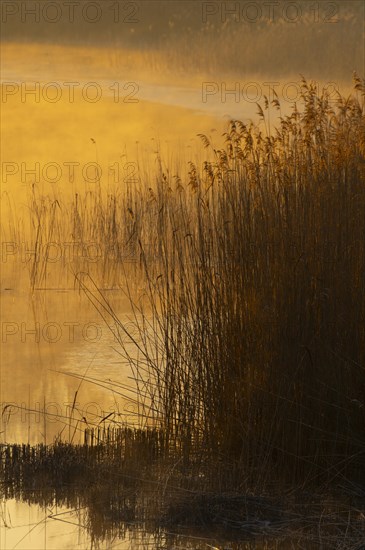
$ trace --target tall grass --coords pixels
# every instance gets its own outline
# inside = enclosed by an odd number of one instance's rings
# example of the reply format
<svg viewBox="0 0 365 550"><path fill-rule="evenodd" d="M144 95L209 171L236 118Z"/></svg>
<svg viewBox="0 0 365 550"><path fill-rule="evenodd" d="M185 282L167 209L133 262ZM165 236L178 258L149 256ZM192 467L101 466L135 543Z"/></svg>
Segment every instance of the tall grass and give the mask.
<svg viewBox="0 0 365 550"><path fill-rule="evenodd" d="M196 443L191 434L200 433L199 443L208 453L206 474L209 487L243 486L263 490L273 482L346 484L349 479L364 482L365 360L365 180L364 176L365 138L364 100L358 97L342 98L334 105L326 91L319 95L314 86L302 79L301 105L294 105L292 115L283 117L272 135L235 120L226 133L226 148L214 151L215 162L207 162L201 172L191 164L188 180L173 191L173 181L161 171L150 207L156 214L145 219L142 211L139 219L148 224L149 246L155 238L157 262L143 257L156 344L154 351L145 335L144 377L170 444L182 437L185 458ZM364 84L355 76L356 93L364 95ZM145 235L141 232L138 236L142 252ZM267 114L259 106L259 115L265 122ZM213 147L205 136L201 136L207 148ZM280 109L279 101L274 96L273 107Z"/></svg>
<svg viewBox="0 0 365 550"><path fill-rule="evenodd" d="M99 243L105 262L98 263L99 275L120 285L132 303L139 339L128 333L100 289L100 276L89 280L79 273L78 280L108 322L116 326L122 348L124 333L135 343L136 354L124 347L125 356L132 363L138 388L141 423L155 425L165 436L164 449L180 448L181 467L188 468L193 455L206 490L269 490L274 483L331 486L364 483L365 357L365 154L364 82L355 75L355 95L335 101L329 93L302 79L301 102L294 104L291 116L281 116L279 99L275 96L257 108L260 125L232 121L225 135L225 146L217 150L205 135L201 137L209 159L200 167L190 162L187 175L171 174L161 163L154 178L142 174L139 182L107 195L98 190L77 196L66 210L60 201L45 206L44 199L34 197L33 222L37 243L46 235ZM144 300L135 300L132 275L143 281ZM128 246L134 261L132 271L126 268L125 251ZM276 129L270 131L271 110L280 118ZM45 276L45 269L31 272L32 282ZM75 260L72 271L83 272L88 270ZM113 250L112 263L108 255Z"/></svg>

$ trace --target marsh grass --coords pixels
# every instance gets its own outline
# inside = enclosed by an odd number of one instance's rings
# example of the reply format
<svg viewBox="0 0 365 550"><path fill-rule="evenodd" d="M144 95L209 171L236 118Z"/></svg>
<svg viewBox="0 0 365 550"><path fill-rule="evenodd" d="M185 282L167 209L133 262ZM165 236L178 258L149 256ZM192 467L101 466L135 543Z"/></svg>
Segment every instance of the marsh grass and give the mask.
<svg viewBox="0 0 365 550"><path fill-rule="evenodd" d="M173 189L173 179L161 170L152 199L145 198L145 206L155 214L147 216L135 205L138 218L148 224L149 248L153 237L157 261L152 262L144 254L145 232L138 234L146 280L146 290L152 314L153 342L145 338L143 378L148 386L169 446L178 437L184 437L186 457L194 446L191 433L200 433L199 445L206 450L214 467L208 473L207 486L222 490L242 486L259 492L276 481L307 485L345 483L349 478L363 482L365 398L364 394L365 324L365 225L364 158L365 154L363 82L355 76L356 97L338 98L335 105L326 89L319 96L315 86L302 79L301 105L294 105L292 115L283 117L273 134L267 131L268 99L258 113L267 130L233 120L225 136L226 147L216 151L206 136L201 136L205 146L214 150L215 162L206 162L202 171L191 163L187 181ZM274 96L273 107L280 111L279 99Z"/></svg>
<svg viewBox="0 0 365 550"><path fill-rule="evenodd" d="M164 435L155 430L119 428L114 430L96 430L92 439L90 431L81 445L59 442L52 445L0 445L1 486L4 498L18 500L44 507L48 519L63 519L58 507L63 506L77 513L80 527L87 530L96 543L132 533L149 535L160 542L160 548L170 548L179 541L184 534L192 548L200 548L206 543L222 544L229 541L229 548L240 550L254 548L248 541L260 540L270 548L292 548L292 544L303 545L307 548L316 548L320 543L322 548L361 548L363 521L361 514L361 499L335 498L315 492L306 493L282 486L280 495L254 495L236 491L228 492L207 491L204 479L192 476L193 470L181 470L176 461L179 452L167 459L163 445Z"/></svg>
<svg viewBox="0 0 365 550"><path fill-rule="evenodd" d="M121 353L132 364L137 391L140 429L159 433L159 458L154 466L159 488L170 495L169 514L178 518L187 501L181 493L172 491L176 485L206 504L213 494L280 495L286 487L347 496L359 495L363 510L365 442L364 432L365 412L365 152L364 83L356 74L354 96L334 98L302 78L302 97L289 116L281 116L279 99L275 96L257 108L260 125L232 121L225 135L225 146L217 150L206 135L200 137L212 158L200 167L190 162L186 175L172 174L160 164L154 179L143 180L107 198L96 192L77 197L61 222L55 201L45 211L44 235L70 233L80 241L97 240L106 259L108 250L117 251L112 263L101 263L100 272L90 273L75 263L76 280L109 325L116 327ZM138 339L118 320L118 315L100 288L100 277L111 275L131 302ZM268 126L271 109L281 118L274 131ZM36 236L39 243L40 209L34 208ZM134 262L126 262L122 253L129 245ZM124 336L134 343L135 355L124 345ZM136 298L135 288L143 282L143 298ZM41 268L31 274L31 281L46 274ZM134 462L134 477L139 466Z"/></svg>

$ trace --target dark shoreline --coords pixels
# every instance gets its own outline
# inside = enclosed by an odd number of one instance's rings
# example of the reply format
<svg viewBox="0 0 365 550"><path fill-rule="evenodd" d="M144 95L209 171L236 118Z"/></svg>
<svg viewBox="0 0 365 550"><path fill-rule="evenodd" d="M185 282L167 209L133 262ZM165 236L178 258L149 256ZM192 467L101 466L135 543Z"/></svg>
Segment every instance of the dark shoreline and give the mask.
<svg viewBox="0 0 365 550"><path fill-rule="evenodd" d="M210 464L193 458L184 462L177 445L173 452L167 452L162 443L164 435L154 430L146 430L124 428L118 430L117 440L113 442L95 438L93 443L88 433L82 446L58 441L51 445L0 445L0 481L3 498L18 500L43 507L49 506L53 503L73 508L84 507L88 518L87 524L91 536L97 539L116 532L124 525L153 533L174 532L178 536L209 536L230 544L246 544L262 538L275 545L278 540L289 539L314 550L321 541L321 548L333 549L336 540L336 548L351 548L362 549L365 511L365 489L349 485L341 489L336 485L303 490L277 484L264 494L254 494L247 488L210 491L210 478L215 472L209 472Z"/></svg>

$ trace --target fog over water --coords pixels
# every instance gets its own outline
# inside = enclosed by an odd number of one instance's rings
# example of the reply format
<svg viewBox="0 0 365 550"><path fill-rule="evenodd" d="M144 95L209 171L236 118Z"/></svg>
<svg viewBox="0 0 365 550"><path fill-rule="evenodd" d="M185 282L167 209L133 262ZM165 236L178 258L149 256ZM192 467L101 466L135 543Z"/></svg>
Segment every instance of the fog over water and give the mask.
<svg viewBox="0 0 365 550"><path fill-rule="evenodd" d="M2 29L1 58L1 203L2 216L1 301L2 327L0 404L3 413L0 425L1 443L49 443L60 434L81 442L86 424L111 413L117 421L134 423L137 408L133 400L132 373L127 361L118 355L116 340L91 303L75 284L75 272L65 246L57 237L58 226L52 228L53 260L47 260L42 284L32 288L30 280L34 263L36 224L29 214L32 197L51 210L53 204L67 212L74 196L99 192L105 197L133 183L137 165L147 171L156 167L159 155L172 174L185 170L189 159L202 163L206 155L199 133L209 136L217 147L223 143L223 134L231 118L259 124L256 105L276 92L282 104L281 116L290 112L299 95L300 74L330 88L335 99L337 90L347 92L353 71L364 74L363 28L365 12L363 1L341 0L334 2L218 2L147 0L127 2L80 2L1 2ZM54 521L43 510L10 500L4 505L1 548L92 548L89 537L79 528L80 520L72 510L62 509L72 525ZM126 296L116 291L121 281L115 273L106 281L108 296L124 323L130 323L133 316ZM111 543L102 542L100 548L143 548L156 543L130 534ZM79 269L96 273L100 263L97 249L89 249L88 255L81 253ZM144 294L143 285L133 279L133 290L138 299ZM67 422L72 408L74 433ZM95 180L95 165L102 170ZM272 125L279 115L272 111Z"/></svg>

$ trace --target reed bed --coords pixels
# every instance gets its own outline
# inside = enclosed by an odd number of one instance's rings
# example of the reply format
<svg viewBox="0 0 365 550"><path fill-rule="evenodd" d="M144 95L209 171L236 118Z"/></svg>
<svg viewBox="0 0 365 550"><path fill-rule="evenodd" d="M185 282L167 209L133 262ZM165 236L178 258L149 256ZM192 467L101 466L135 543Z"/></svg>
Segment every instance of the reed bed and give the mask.
<svg viewBox="0 0 365 550"><path fill-rule="evenodd" d="M326 89L321 94L303 78L301 105L293 105L293 114L281 118L278 128L269 132L269 101L258 111L262 126L233 121L225 135L226 147L216 151L206 136L201 136L206 147L213 150L215 161L205 163L202 171L191 162L187 182L161 171L155 187L142 202L143 210L135 199L133 207L142 226L136 238L141 250L151 321L137 325L141 333L143 361L135 362L136 375L150 399L153 420L165 431L168 446L178 437L185 437L187 450L192 433L200 432L200 442L211 458L207 486L221 490L242 486L259 492L279 481L305 485L346 484L350 479L363 483L365 399L365 288L364 83L355 76L356 97L339 97L334 105ZM275 95L271 106L280 112L280 103ZM154 262L143 253L154 249Z"/></svg>
<svg viewBox="0 0 365 550"><path fill-rule="evenodd" d="M81 241L97 240L106 258L109 250L117 251L113 261L113 276L131 303L138 340L121 321L100 287L100 276L110 277L110 264L104 263L99 274L75 267L76 280L109 325L116 327L121 353L132 364L138 397L140 437L159 450L145 462L155 462L157 486L170 494L168 513L175 519L193 494L203 522L226 517L220 510L228 506L215 502L213 495L267 495L271 498L289 489L358 500L358 518L364 513L365 409L365 83L355 74L353 96L334 98L303 78L301 100L288 116L282 116L277 95L258 106L259 124L231 121L222 149L216 149L207 136L200 136L210 159L201 166L190 163L186 174L172 173L160 163L154 177L143 175L135 184L106 197L100 191L76 197L62 221L55 202L34 211L37 242L51 231L63 236L70 232ZM105 456L119 447L111 434L109 444L96 445L101 433L89 432L83 449ZM127 267L122 251L129 245L135 262ZM143 297L136 298L133 277L143 282ZM135 355L124 344L125 334L135 345ZM271 123L273 109L280 123L273 129ZM141 442L133 439L134 457ZM31 273L32 284L43 272ZM215 516L206 512L213 507L220 512ZM175 486L189 493L173 492ZM118 458L110 463L118 470ZM157 444L150 434L159 434ZM242 511L236 502L232 509Z"/></svg>
<svg viewBox="0 0 365 550"><path fill-rule="evenodd" d="M281 495L256 495L233 492L207 492L204 481L191 461L190 471L176 462L176 455L167 460L163 449L156 453L158 437L157 431L135 430L127 429L94 431L95 441L90 439L90 433L85 434L85 442L81 445L58 442L52 445L2 445L0 449L0 483L4 498L13 498L44 507L48 520L63 519L56 507L63 506L76 511L81 526L88 530L96 545L103 541L140 533L151 536L156 545L158 540L161 548L171 548L171 544L183 543L185 533L187 547L198 548L207 541L216 544L229 544L229 548L240 550L254 548L250 543L258 538L269 548L290 548L295 544L315 549L320 542L322 548L361 548L363 521L360 510L361 500L357 502L358 508L348 499L339 500L314 492L306 493L281 486Z"/></svg>

